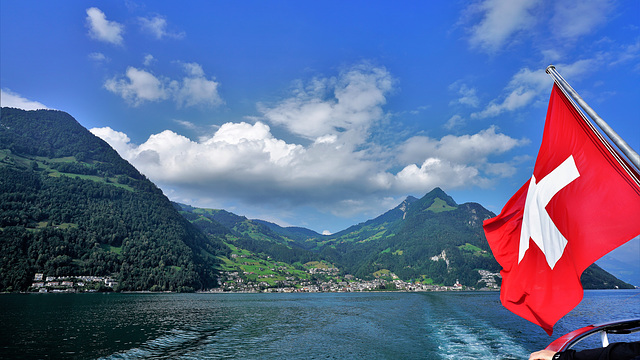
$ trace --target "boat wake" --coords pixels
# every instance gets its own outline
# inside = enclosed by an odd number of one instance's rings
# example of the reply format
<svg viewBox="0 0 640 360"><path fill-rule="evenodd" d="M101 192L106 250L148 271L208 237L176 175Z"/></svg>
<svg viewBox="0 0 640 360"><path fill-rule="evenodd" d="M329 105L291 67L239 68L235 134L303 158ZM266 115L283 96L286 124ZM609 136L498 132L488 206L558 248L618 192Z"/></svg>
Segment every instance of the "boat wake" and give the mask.
<svg viewBox="0 0 640 360"><path fill-rule="evenodd" d="M516 359L527 358L529 353L526 349L517 343L505 332L477 319L470 319L466 321L459 319L449 319L441 323L434 330L434 334L437 338L439 353L444 359Z"/></svg>
<svg viewBox="0 0 640 360"><path fill-rule="evenodd" d="M494 294L474 294L473 300L469 302L469 297L465 294L451 294L440 293L436 294L424 294L429 305L425 310L425 320L429 327L428 333L437 349L437 356L442 359L490 359L495 360L528 358L531 351L525 347L527 342L519 331L514 331L514 324L503 317L502 308L495 308L498 300ZM497 321L498 325L493 323Z"/></svg>

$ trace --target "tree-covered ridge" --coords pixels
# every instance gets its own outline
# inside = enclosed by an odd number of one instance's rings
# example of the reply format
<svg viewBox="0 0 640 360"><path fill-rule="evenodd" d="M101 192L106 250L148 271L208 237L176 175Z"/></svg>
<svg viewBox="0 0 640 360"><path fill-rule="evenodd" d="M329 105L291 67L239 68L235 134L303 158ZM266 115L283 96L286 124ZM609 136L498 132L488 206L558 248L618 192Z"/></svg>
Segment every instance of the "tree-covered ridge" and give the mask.
<svg viewBox="0 0 640 360"><path fill-rule="evenodd" d="M145 178L133 166L119 156L107 143L89 132L67 113L55 110L41 110L27 111L19 109L3 107L0 112L0 143L3 149L9 150L13 153L50 159L57 159L73 157L74 161L64 162L53 161L60 167L66 166L70 169L63 168L59 171L80 174L106 176L125 175L135 179L141 179Z"/></svg>
<svg viewBox="0 0 640 360"><path fill-rule="evenodd" d="M337 243L354 241L363 242L368 240L372 240L383 234L391 235L395 229L394 225L400 223L406 216L408 210L411 205L419 199L409 195L404 201L394 208L375 218L356 225L351 226L346 229L326 237L323 245Z"/></svg>
<svg viewBox="0 0 640 360"><path fill-rule="evenodd" d="M276 260L290 264L298 262L304 263L318 259L318 254L304 249L289 239L276 233L262 222L251 220L224 210L195 208L188 205L174 203L175 207L179 209L181 214L201 230L210 235L224 235L227 244L250 252L262 258L270 257Z"/></svg>
<svg viewBox="0 0 640 360"><path fill-rule="evenodd" d="M0 284L0 290L25 290L37 272L51 276L74 275L104 275L115 276L122 290L164 290L185 291L216 286L215 268L218 264L216 256L229 250L218 238L206 236L177 212L162 192L102 141L83 128L67 114L57 111L26 111L3 108L0 120Z"/></svg>
<svg viewBox="0 0 640 360"><path fill-rule="evenodd" d="M406 200L397 207L377 218L358 225L333 235L331 240L320 246L320 252L326 255L332 262L345 264L348 271L359 277L365 277L383 270L395 273L400 279L452 285L457 281L468 286L477 286L481 277L478 270L484 270L495 273L499 271L499 266L491 254L482 229L482 221L494 215L477 204L467 204L459 205L441 189L436 188L420 199L410 198Z"/></svg>

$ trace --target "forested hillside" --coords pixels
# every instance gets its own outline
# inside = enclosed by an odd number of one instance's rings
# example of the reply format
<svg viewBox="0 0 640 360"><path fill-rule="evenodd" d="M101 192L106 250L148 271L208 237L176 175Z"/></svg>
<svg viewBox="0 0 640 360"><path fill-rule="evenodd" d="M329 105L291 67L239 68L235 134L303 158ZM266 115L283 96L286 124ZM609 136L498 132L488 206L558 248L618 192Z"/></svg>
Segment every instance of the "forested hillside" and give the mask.
<svg viewBox="0 0 640 360"><path fill-rule="evenodd" d="M163 290L186 291L216 286L216 255L228 251L227 247L214 236L207 237L179 214L160 190L123 159L103 141L86 130L65 112L47 110L27 111L3 107L0 116L0 290L25 290L30 284L35 273L43 273L47 276L76 275L102 275L115 277L121 290Z"/></svg>
<svg viewBox="0 0 640 360"><path fill-rule="evenodd" d="M196 208L188 205L173 203L182 215L207 234L213 235L217 234L226 235L226 241L234 246L255 254L263 254L263 258L270 257L277 261L285 262L289 264L317 261L324 259L319 254L303 248L286 236L273 231L271 226L277 225L258 220L251 220L224 210L206 209ZM283 233L288 231L281 227ZM317 233L307 230L308 231L317 235Z"/></svg>

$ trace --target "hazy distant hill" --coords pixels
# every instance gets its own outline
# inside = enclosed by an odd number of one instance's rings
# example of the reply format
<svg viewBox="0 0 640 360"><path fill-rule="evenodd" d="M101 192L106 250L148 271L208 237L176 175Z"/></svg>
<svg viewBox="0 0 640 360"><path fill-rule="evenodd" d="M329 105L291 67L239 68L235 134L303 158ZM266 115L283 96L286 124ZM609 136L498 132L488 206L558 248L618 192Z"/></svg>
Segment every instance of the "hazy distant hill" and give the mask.
<svg viewBox="0 0 640 360"><path fill-rule="evenodd" d="M288 239L290 239L300 243L301 242L305 242L306 240L321 237L322 235L312 230L306 228L293 226L287 227L282 227L274 223L262 220L257 219L253 219L252 221L266 226L276 233Z"/></svg>
<svg viewBox="0 0 640 360"><path fill-rule="evenodd" d="M217 263L216 254L228 251L221 241L206 236L180 215L158 188L118 155L109 145L89 132L65 112L48 110L27 111L2 107L0 118L0 290L24 290L29 286L35 273L43 273L47 276L76 275L96 275L115 276L122 290L189 290L211 287L216 284L215 267Z"/></svg>
<svg viewBox="0 0 640 360"><path fill-rule="evenodd" d="M597 262L600 266L604 267L612 274L618 278L633 285L640 287L640 238L636 238L621 246L619 249L606 255Z"/></svg>

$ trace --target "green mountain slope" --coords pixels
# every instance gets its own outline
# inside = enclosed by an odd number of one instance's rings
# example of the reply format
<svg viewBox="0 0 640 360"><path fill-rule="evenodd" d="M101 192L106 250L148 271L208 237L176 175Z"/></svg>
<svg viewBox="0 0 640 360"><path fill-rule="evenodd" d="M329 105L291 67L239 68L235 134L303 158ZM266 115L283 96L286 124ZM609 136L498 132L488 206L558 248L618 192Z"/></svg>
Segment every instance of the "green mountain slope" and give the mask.
<svg viewBox="0 0 640 360"><path fill-rule="evenodd" d="M476 287L484 287L479 270L497 274L500 269L491 252L482 228L483 221L496 215L476 203L458 204L441 189L436 188L420 199L409 197L396 207L377 217L328 236L321 235L307 229L295 228L286 228L260 220L250 220L224 211L208 210L212 217L234 229L251 229L251 232L236 232L236 235L247 235L262 241L249 247L256 251L280 258L275 243L292 251L298 247L312 251L304 255L305 259L315 258L334 264L340 268L343 274L350 274L365 279L392 272L402 280L451 285L457 281L464 285ZM586 288L600 288L631 287L594 265L582 277ZM261 224L269 227L267 231L255 224Z"/></svg>
<svg viewBox="0 0 640 360"><path fill-rule="evenodd" d="M125 290L168 290L181 291L212 287L216 285L217 254L229 251L219 239L206 236L178 213L160 190L123 159L103 141L86 130L65 112L47 110L27 111L2 107L0 122L0 290L24 290L30 285L35 273L43 273L47 276L93 275L114 277L119 283L118 288Z"/></svg>
<svg viewBox="0 0 640 360"><path fill-rule="evenodd" d="M441 189L436 188L420 199L408 198L395 208L378 217L335 234L328 239L319 240L318 247L319 252L325 254L329 260L344 266L347 271L364 278L382 270L394 272L402 280L423 281L451 285L458 280L464 285L475 286L480 279L479 270L494 272L499 270L497 262L493 259L482 229L482 221L494 215L477 204L467 204L459 205Z"/></svg>
<svg viewBox="0 0 640 360"><path fill-rule="evenodd" d="M230 247L248 251L255 257L263 259L272 258L276 260L290 264L297 263L304 263L319 260L319 255L303 248L292 240L275 232L262 221L251 220L224 210L208 209L197 208L183 204L173 203L182 215L207 234L211 235L220 234L225 235L225 241ZM224 228L224 234L219 228L212 228L210 224L218 224Z"/></svg>

